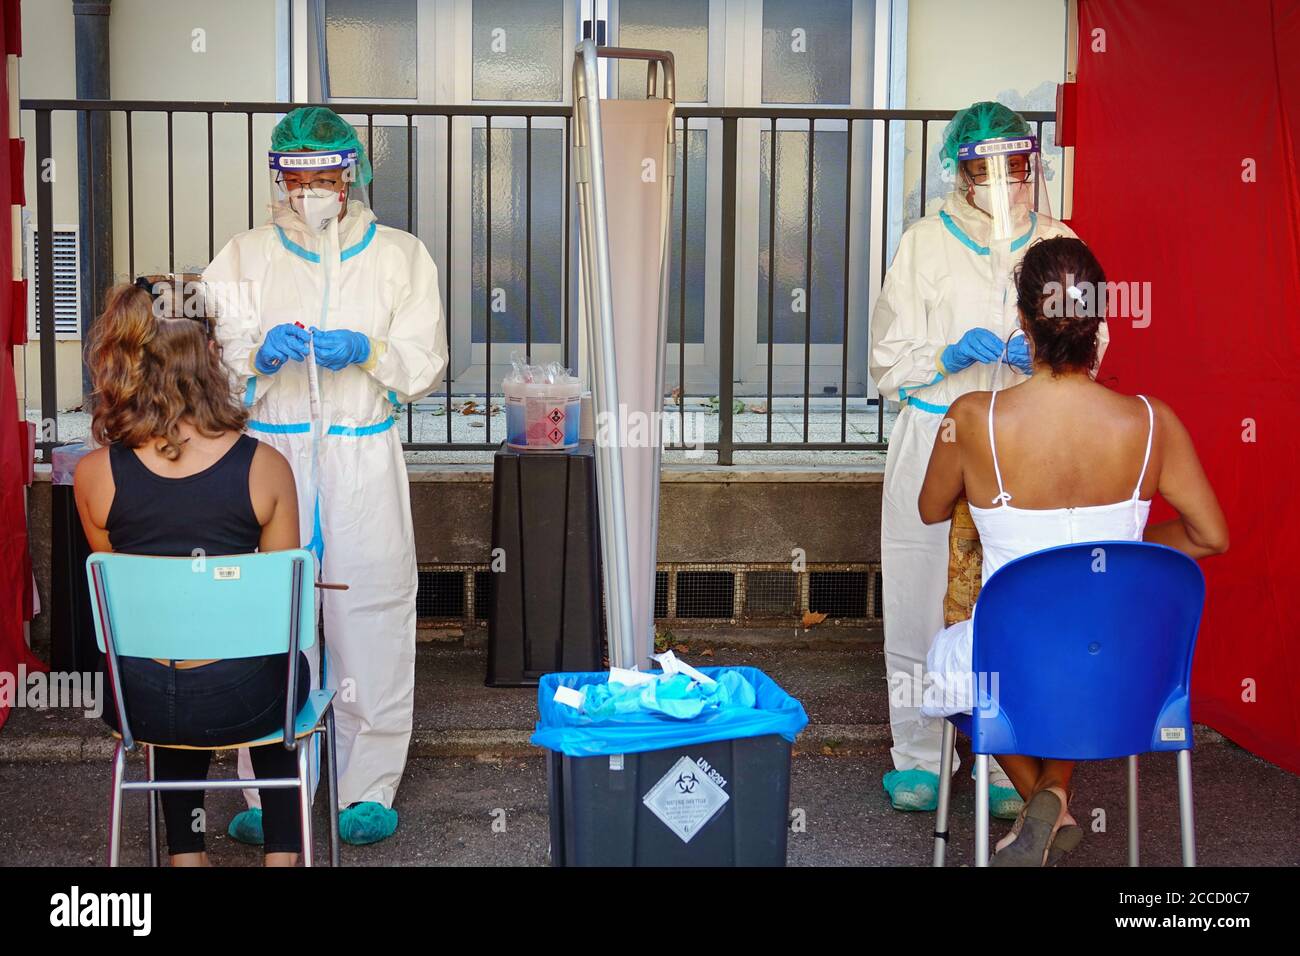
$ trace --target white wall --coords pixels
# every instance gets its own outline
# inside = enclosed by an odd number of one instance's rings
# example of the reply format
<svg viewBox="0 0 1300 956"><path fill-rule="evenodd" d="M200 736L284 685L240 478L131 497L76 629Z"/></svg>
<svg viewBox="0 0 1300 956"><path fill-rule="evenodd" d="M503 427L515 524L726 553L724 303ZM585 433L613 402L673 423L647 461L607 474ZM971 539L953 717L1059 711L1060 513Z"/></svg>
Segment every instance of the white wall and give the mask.
<svg viewBox="0 0 1300 956"><path fill-rule="evenodd" d="M216 100L265 102L276 100L276 0L186 0L161 4L153 0L114 0L111 30L112 95L115 99ZM134 273L169 272L166 116L158 113L143 113L133 116L135 244ZM205 114L175 114L172 139L176 271L197 271L209 261L207 127ZM248 228L248 161L247 121L244 115L213 116L214 249L218 251L232 233ZM128 271L127 195L125 118L115 119L114 148L115 270L124 277ZM254 225L265 220L266 188L265 153L275 116L255 117L253 137Z"/></svg>
<svg viewBox="0 0 1300 956"><path fill-rule="evenodd" d="M908 54L907 107L915 109L942 109L985 99L998 99L1010 106L1037 109L1050 108L1054 101L1054 85L1064 77L1066 0L908 0ZM1046 84L1053 87L1052 93L1045 93Z"/></svg>
<svg viewBox="0 0 1300 956"><path fill-rule="evenodd" d="M958 109L980 100L996 100L1016 110L1053 110L1057 85L1065 78L1066 0L907 0L906 109ZM905 218L909 221L918 215L921 125L908 124L905 176ZM928 131L927 211L934 213L946 190L939 176L938 157L945 123L932 123ZM1043 145L1047 162L1059 169L1059 152L1052 149L1053 126L1044 125ZM1059 213L1059 199L1053 207Z"/></svg>
<svg viewBox="0 0 1300 956"><path fill-rule="evenodd" d="M283 0L112 0L110 22L110 90L113 100L275 101L277 97L277 8ZM138 113L133 116L134 263L130 254L125 116L113 116L114 271L117 277L168 271L166 124L162 113ZM198 271L208 260L209 233L206 115L178 113L173 120L174 265L177 271ZM21 0L24 54L19 64L23 98L76 98L74 24L71 0ZM234 233L248 227L247 118L239 115L213 118L215 249ZM54 113L52 125L54 172L53 204L55 225L78 223L76 125L73 113ZM254 120L253 151L254 223L264 220L267 187L264 157L274 116ZM72 342L58 352L60 407L80 402L79 352ZM21 113L21 134L27 142L26 215L35 223L37 172L34 112ZM39 386L39 346L34 343L15 352L18 387L35 395Z"/></svg>
<svg viewBox="0 0 1300 956"><path fill-rule="evenodd" d="M272 101L276 99L276 9L281 0L113 0L110 19L110 86L113 99ZM166 271L168 264L166 134L163 113L136 113L133 118L136 273ZM23 0L24 56L21 62L22 95L29 98L71 98L76 96L72 4L66 0ZM206 117L201 114L178 114L173 121L173 200L176 209L175 268L202 266L208 257ZM247 228L247 178L248 146L244 116L216 116L213 131L217 247L237 229ZM70 114L55 114L53 131L56 177L54 193L55 220L61 224L77 221L77 176L75 123ZM125 117L114 116L114 169L115 271L125 278L129 268L126 133ZM254 123L254 221L262 221L266 175L258 154L264 152L273 117ZM27 164L28 210L35 217L36 164ZM28 111L21 117L30 155L34 155L34 115Z"/></svg>

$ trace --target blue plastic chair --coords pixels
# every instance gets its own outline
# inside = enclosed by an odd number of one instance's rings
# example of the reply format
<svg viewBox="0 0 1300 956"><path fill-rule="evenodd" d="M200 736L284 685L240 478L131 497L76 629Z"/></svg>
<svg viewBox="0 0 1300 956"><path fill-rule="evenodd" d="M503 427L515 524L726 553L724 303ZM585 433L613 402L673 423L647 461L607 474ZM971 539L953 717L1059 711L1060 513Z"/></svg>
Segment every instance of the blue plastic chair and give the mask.
<svg viewBox="0 0 1300 956"><path fill-rule="evenodd" d="M1158 751L1177 751L1183 865L1195 866L1190 752L1193 745L1190 706L1191 665L1206 587L1198 564L1183 553L1161 545L1129 541L1106 541L1064 545L1029 554L1004 565L983 585L976 604L973 627L974 713L950 716L944 727L933 865L944 865L956 730L970 736L976 764L976 866L989 865L988 763L991 754L1016 754L1084 761L1128 757L1129 866L1138 866L1137 755Z"/></svg>
<svg viewBox="0 0 1300 956"><path fill-rule="evenodd" d="M109 866L119 865L123 793L137 790L149 792L150 865L159 865L157 791L293 787L299 791L304 865L312 866L311 787L308 738L324 733L327 752L331 866L339 865L337 770L332 690L313 690L304 706L295 713L298 650L310 648L317 638L313 555L302 549L254 554L192 558L156 557L98 552L88 556L87 567L98 646L105 654L121 731L114 756L110 815ZM288 652L287 704L283 728L259 739L208 749L219 750L280 744L298 755L298 777L184 781L154 780L154 748L168 746L134 739L119 680L120 656L183 660L257 657ZM126 754L140 742L147 747L148 779L136 781L125 780Z"/></svg>

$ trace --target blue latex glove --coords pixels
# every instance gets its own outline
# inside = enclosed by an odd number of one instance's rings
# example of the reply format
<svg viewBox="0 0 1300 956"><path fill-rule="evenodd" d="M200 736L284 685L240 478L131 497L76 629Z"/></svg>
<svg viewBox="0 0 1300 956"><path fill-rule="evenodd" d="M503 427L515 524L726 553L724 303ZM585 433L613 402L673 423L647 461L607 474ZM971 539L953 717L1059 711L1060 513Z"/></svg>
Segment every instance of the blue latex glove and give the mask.
<svg viewBox="0 0 1300 956"><path fill-rule="evenodd" d="M345 329L325 331L312 327L313 343L318 364L333 371L338 371L352 364L363 364L370 356L370 345L368 337L356 331Z"/></svg>
<svg viewBox="0 0 1300 956"><path fill-rule="evenodd" d="M957 343L947 346L942 353L940 361L949 374L955 373L977 363L990 363L999 361L1003 352L1003 342L996 334L983 327L972 329L966 332Z"/></svg>
<svg viewBox="0 0 1300 956"><path fill-rule="evenodd" d="M1012 339L1008 347L1006 362L1015 368L1023 374L1028 375L1033 374L1032 362L1026 336L1021 335Z"/></svg>
<svg viewBox="0 0 1300 956"><path fill-rule="evenodd" d="M288 361L303 361L308 354L309 336L307 331L291 323L283 323L272 328L268 334L264 343L255 356L254 365L261 374L268 375L276 374Z"/></svg>
<svg viewBox="0 0 1300 956"><path fill-rule="evenodd" d="M724 708L753 709L756 705L756 693L753 687L742 675L728 670L713 684L700 685L681 673L669 676L658 675L655 679L641 684L625 685L617 681L607 683L583 685L584 699L582 709L583 715L593 721L609 720L622 715L642 713L658 713L670 718L685 720L692 719L706 711L715 712Z"/></svg>

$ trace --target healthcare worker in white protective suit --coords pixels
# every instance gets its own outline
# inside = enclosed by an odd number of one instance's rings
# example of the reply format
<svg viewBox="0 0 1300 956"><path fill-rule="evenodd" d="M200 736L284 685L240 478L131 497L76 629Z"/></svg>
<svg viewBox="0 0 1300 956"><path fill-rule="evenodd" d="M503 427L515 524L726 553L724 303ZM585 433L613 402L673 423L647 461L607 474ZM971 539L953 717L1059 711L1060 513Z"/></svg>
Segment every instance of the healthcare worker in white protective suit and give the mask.
<svg viewBox="0 0 1300 956"><path fill-rule="evenodd" d="M964 393L1015 384L1031 371L1027 342L1018 330L1013 272L1030 242L1074 233L1050 215L1037 144L1026 121L1008 107L986 100L958 113L946 129L941 161L954 186L936 215L924 217L905 231L882 288L871 323L870 372L882 396L902 405L889 439L882 509L883 616L894 769L884 775L883 786L896 809L926 811L936 809L943 719L921 716L925 661L930 642L943 627L943 600L947 587L950 521L926 526L919 517L918 496L934 442L950 403ZM990 812L1003 819L1015 819L1023 803L999 766L991 763ZM1098 334L1099 362L1109 336L1103 321Z"/></svg>
<svg viewBox="0 0 1300 956"><path fill-rule="evenodd" d="M392 804L406 761L413 716L417 572L406 466L394 414L397 407L430 393L447 365L446 333L436 267L421 240L406 232L380 225L372 211L348 191L370 182L370 166L353 127L326 107L302 107L288 114L274 129L269 161L272 184L271 222L233 237L203 275L220 313L215 333L251 407L250 434L280 450L294 467L303 542L319 559L321 580L346 584L349 589L320 591L325 641L324 686L335 689L341 837L351 844L372 843L393 834L398 820ZM262 842L260 810L250 789L250 808L230 822L230 836L245 842ZM321 681L321 666L313 660L313 680Z"/></svg>

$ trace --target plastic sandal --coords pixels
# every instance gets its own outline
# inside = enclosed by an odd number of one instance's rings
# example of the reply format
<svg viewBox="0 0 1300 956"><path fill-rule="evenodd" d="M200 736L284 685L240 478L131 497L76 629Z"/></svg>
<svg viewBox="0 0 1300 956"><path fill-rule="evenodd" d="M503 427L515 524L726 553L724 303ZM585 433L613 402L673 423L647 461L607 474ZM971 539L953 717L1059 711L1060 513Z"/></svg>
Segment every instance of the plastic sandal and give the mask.
<svg viewBox="0 0 1300 956"><path fill-rule="evenodd" d="M1051 790L1040 790L1029 802L1025 809L1025 818L1020 832L1016 839L993 855L990 865L997 867L1041 867L1045 866L1063 809L1061 798Z"/></svg>

